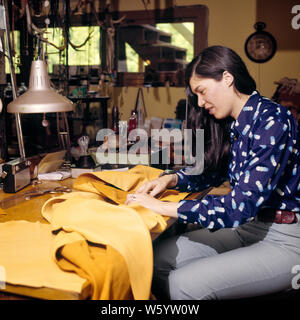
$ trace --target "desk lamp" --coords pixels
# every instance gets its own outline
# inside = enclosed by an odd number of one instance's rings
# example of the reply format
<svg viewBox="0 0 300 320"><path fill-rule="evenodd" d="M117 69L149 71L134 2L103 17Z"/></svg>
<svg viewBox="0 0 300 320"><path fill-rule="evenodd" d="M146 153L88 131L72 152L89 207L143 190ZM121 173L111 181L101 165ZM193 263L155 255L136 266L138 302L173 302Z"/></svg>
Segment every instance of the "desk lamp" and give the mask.
<svg viewBox="0 0 300 320"><path fill-rule="evenodd" d="M50 82L46 64L43 60L38 59L32 62L30 74L29 87L27 91L8 104L7 109L7 113L15 113L16 115L24 113L49 113L73 111L73 102L59 94L55 90L50 87ZM21 158L25 158L25 154L22 131L21 124L21 120L16 121L20 155Z"/></svg>

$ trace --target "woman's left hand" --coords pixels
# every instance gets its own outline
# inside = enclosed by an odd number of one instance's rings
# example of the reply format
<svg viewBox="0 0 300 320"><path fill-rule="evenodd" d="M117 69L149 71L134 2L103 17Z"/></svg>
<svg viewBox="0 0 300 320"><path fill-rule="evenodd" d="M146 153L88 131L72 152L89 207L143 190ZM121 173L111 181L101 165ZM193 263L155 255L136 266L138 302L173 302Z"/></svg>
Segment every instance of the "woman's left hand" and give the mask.
<svg viewBox="0 0 300 320"><path fill-rule="evenodd" d="M148 194L144 193L136 193L134 194L129 194L127 195L127 199L125 203L126 204L138 203L147 208L152 210L156 212L158 212L160 206L161 207L163 202L153 197Z"/></svg>
<svg viewBox="0 0 300 320"><path fill-rule="evenodd" d="M165 202L157 199L145 193L136 193L134 194L129 194L128 193L127 198L125 203L126 205L134 203L138 203L142 206L151 210L155 212L163 215L177 217L177 205L179 205L175 202Z"/></svg>

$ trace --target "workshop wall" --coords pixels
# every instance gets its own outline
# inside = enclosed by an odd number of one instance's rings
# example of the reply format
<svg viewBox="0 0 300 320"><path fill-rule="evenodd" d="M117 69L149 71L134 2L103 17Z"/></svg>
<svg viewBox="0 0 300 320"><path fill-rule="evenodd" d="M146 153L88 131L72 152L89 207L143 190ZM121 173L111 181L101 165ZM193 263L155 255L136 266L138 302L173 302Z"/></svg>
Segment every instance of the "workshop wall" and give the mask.
<svg viewBox="0 0 300 320"><path fill-rule="evenodd" d="M300 28L294 29L292 25L292 19L300 26L300 6L298 12L298 17L292 13L292 8L296 5L300 5L300 2L296 0L287 0L283 1L279 0L257 0L256 12L257 20L265 22L267 26L265 30L269 32L276 38L278 49L275 55L269 62L256 66L257 71L256 80L262 93L269 97L274 93L276 86L272 83L284 77L293 78L297 78L300 82Z"/></svg>
<svg viewBox="0 0 300 320"><path fill-rule="evenodd" d="M291 12L291 7L298 3L296 0L280 1L282 0L242 0L177 0L172 2L178 6L197 5L202 4L208 6L209 12L208 45L214 45L218 44L230 47L238 53L244 60L250 72L256 81L258 90L267 97L271 97L277 87L273 82L285 76L292 78L300 78L300 68L299 49L286 45L282 48L280 45L274 57L269 61L263 64L257 64L250 61L246 56L244 50L244 44L248 36L255 31L254 26L255 22L267 20L267 26L266 31L270 32L276 37L276 33L274 29L274 24L283 25L285 32L291 31L286 36L281 34L280 39L275 39L280 43L285 38L285 43L289 41L291 34L297 32L299 39L300 30L293 30L291 24L291 20L294 15ZM145 94L145 100L148 116L169 117L174 117L174 113L178 99L184 98L184 88L164 87L155 88L143 89ZM113 89L110 105L118 105L122 114L121 119L128 120L130 112L134 107L137 93L137 88L131 87L125 87L119 88L117 87ZM144 10L144 6L141 0L121 0L117 2L119 11L138 10ZM161 9L165 8L165 3L170 3L170 1L151 1L147 8L154 9L154 5L161 4ZM268 22L273 15L276 18L272 24ZM280 20L281 15L285 18Z"/></svg>

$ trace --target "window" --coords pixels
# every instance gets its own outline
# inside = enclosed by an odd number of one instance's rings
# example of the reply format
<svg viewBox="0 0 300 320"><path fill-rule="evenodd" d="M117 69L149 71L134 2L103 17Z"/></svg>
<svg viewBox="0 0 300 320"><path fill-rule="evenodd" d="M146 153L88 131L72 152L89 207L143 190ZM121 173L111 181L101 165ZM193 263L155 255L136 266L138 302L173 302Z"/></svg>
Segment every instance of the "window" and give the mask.
<svg viewBox="0 0 300 320"><path fill-rule="evenodd" d="M158 29L169 33L172 34L171 40L171 44L175 46L186 48L187 50L186 60L189 62L193 59L194 55L194 23L192 22L185 22L183 23L160 23L156 25Z"/></svg>
<svg viewBox="0 0 300 320"><path fill-rule="evenodd" d="M70 39L74 45L81 45L90 33L91 36L88 42L83 46L75 50L69 43L68 50L68 64L71 66L75 66L79 65L83 66L96 65L100 65L100 28L93 26L88 27L82 26L84 27L74 27L70 28ZM61 52L53 46L49 44L45 44L44 47L47 56L48 64L48 72L53 74L53 66L61 64L65 66L66 62L65 51ZM61 28L47 28L47 40L57 46L62 46L64 41ZM13 58L16 73L20 73L20 31L14 31L14 48L15 54ZM5 71L8 75L10 72L9 61L6 58Z"/></svg>
<svg viewBox="0 0 300 320"><path fill-rule="evenodd" d="M79 45L83 43L87 39L90 33L90 38L85 45L75 50L69 43L68 48L68 66L83 66L100 65L100 28L93 26L88 27L82 26L80 27L74 27L70 28L70 38L71 42L75 45ZM61 54L58 49L48 44L46 47L48 59L48 69L49 73L53 73L53 65L65 65L66 63L65 50ZM48 28L48 40L53 43L57 46L62 46L64 40L62 34L62 30L59 28Z"/></svg>
<svg viewBox="0 0 300 320"><path fill-rule="evenodd" d="M186 22L184 23L160 23L155 26L159 32L159 30L167 33L171 35L171 40L170 44L179 48L183 48L187 49L186 56L186 61L188 62L192 60L194 52L193 36L194 30L194 23L190 22ZM149 61L147 58L144 60L143 59L135 49L126 42L125 44L126 62L126 66L122 65L122 69L118 68L120 72L123 68L128 72L145 72L145 66L149 65ZM141 66L140 59L143 60L142 66L144 67L140 70Z"/></svg>
<svg viewBox="0 0 300 320"><path fill-rule="evenodd" d="M126 65L125 69L129 72L139 72L139 56L137 52L127 43L125 44L126 60Z"/></svg>
<svg viewBox="0 0 300 320"><path fill-rule="evenodd" d="M159 10L118 12L115 19L125 16L124 22L117 27L117 33L116 69L118 73L118 85L121 86L148 84L156 86L164 86L167 80L171 86L184 86L183 76L186 65L193 59L194 55L207 46L208 18L208 10L206 6L200 5L180 7L175 7Z"/></svg>
<svg viewBox="0 0 300 320"><path fill-rule="evenodd" d="M13 61L15 69L15 73L18 74L20 73L20 31L14 31L14 54ZM10 69L9 62L7 58L5 58L5 73L8 74L10 73ZM4 47L6 47L6 33L4 33L4 40L5 44Z"/></svg>

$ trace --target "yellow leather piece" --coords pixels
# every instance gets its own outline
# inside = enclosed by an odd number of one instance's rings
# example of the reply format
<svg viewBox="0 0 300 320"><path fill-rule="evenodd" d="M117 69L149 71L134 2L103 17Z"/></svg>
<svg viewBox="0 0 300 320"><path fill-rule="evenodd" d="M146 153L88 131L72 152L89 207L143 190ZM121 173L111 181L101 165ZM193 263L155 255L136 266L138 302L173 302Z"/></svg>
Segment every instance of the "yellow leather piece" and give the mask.
<svg viewBox="0 0 300 320"><path fill-rule="evenodd" d="M152 278L153 260L152 243L149 231L162 232L166 227L166 221L164 217L136 203L129 205L124 204L128 193L132 193L144 182L157 178L162 171L157 169L144 166L138 166L125 172L104 171L80 175L75 181L74 187L80 191L49 199L42 208L42 215L51 222L53 230L59 231L54 241L52 253L58 264L64 266L68 263L74 264L73 269L80 274L88 273L87 279L93 281L93 291L92 296L96 299L106 297L127 297L129 293L125 278L129 276L130 285L134 299L149 299ZM98 274L98 264L106 270L107 261L114 261L108 257L96 260L91 258L92 253L81 243L82 258L75 258L78 247L81 240L91 244L95 248L100 245L105 246L106 251L97 250L97 255L108 254L110 246L122 256L115 259L115 263L119 265L121 257L125 261L127 272L119 273L119 278L112 277L113 271L108 271L104 278ZM188 193L180 193L175 190L167 190L160 196L161 200L177 202L185 197ZM110 281L119 281L122 285L108 285ZM116 292L107 292L105 283L109 288L114 287ZM86 267L84 260L89 261ZM113 267L107 265L108 270ZM92 277L89 272L95 273ZM89 264L95 263L93 267Z"/></svg>

